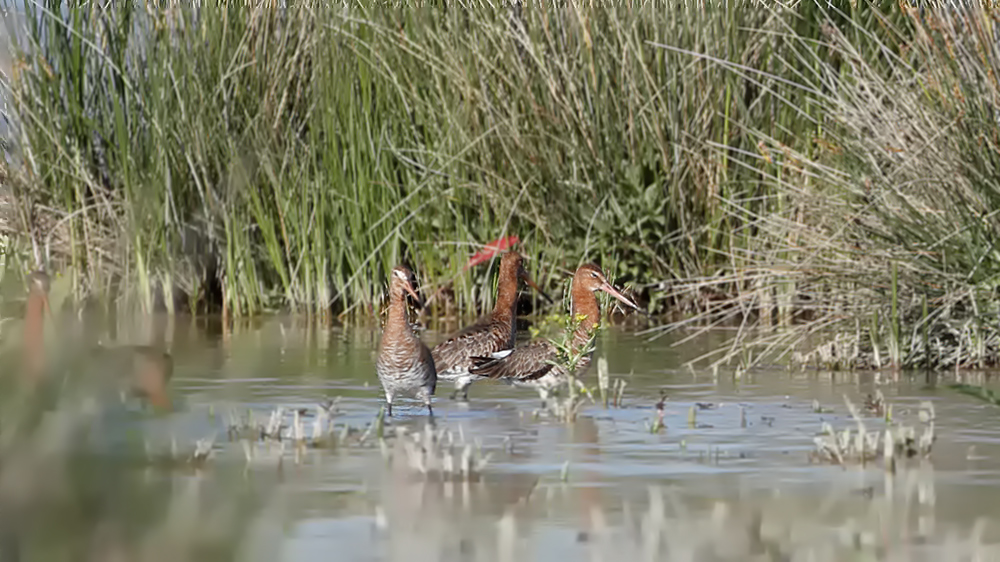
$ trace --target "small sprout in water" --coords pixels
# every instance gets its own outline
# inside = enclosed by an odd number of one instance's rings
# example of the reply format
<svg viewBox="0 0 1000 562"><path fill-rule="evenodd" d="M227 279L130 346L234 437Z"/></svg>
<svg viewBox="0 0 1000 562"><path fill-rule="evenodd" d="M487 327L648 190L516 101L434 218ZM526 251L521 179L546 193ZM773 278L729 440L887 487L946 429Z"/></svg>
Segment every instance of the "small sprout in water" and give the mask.
<svg viewBox="0 0 1000 562"><path fill-rule="evenodd" d="M656 416L652 424L649 424L650 433L659 433L665 426L663 419L664 419L665 409L665 403L667 399L665 392L661 391L661 396L659 401L655 404Z"/></svg>
<svg viewBox="0 0 1000 562"><path fill-rule="evenodd" d="M935 420L935 413L933 403L929 401L922 401L920 405L920 410L919 415L921 423L928 423Z"/></svg>
<svg viewBox="0 0 1000 562"><path fill-rule="evenodd" d="M623 402L623 397L627 381L620 379L616 379L616 390L615 395L614 406L620 408Z"/></svg>
<svg viewBox="0 0 1000 562"><path fill-rule="evenodd" d="M297 445L301 446L304 442L305 437L301 411L297 408L293 414L293 439L296 444Z"/></svg>
<svg viewBox="0 0 1000 562"><path fill-rule="evenodd" d="M384 431L385 407L381 406L375 420L375 432L378 439L384 439Z"/></svg>
<svg viewBox="0 0 1000 562"><path fill-rule="evenodd" d="M873 414L877 416L882 416L886 414L886 401L884 395L880 389L876 391L875 395L868 394L865 400L865 408Z"/></svg>
<svg viewBox="0 0 1000 562"><path fill-rule="evenodd" d="M883 447L883 455L885 463L885 469L891 473L895 473L896 469L895 456L895 446L891 429L886 429L885 432Z"/></svg>
<svg viewBox="0 0 1000 562"><path fill-rule="evenodd" d="M652 422L647 424L650 432L654 434L662 431L665 426L661 418L657 417Z"/></svg>
<svg viewBox="0 0 1000 562"><path fill-rule="evenodd" d="M660 400L656 403L655 407L657 411L662 413L665 408L665 403L667 399L666 391L660 390Z"/></svg>
<svg viewBox="0 0 1000 562"><path fill-rule="evenodd" d="M194 451L191 456L190 461L191 463L199 466L209 459L211 455L215 439L213 435L212 437L198 440Z"/></svg>
<svg viewBox="0 0 1000 562"><path fill-rule="evenodd" d="M601 356L597 362L598 387L602 403L605 409L608 407L609 401L608 391L609 389L609 370L607 360L605 356Z"/></svg>
<svg viewBox="0 0 1000 562"><path fill-rule="evenodd" d="M320 408L325 411L327 415L331 417L338 413L338 406L341 400L341 396L338 396L332 400L328 399L324 399L318 406Z"/></svg>
<svg viewBox="0 0 1000 562"><path fill-rule="evenodd" d="M832 413L832 410L828 408L824 408L817 399L814 399L812 404L813 412L816 413Z"/></svg>
<svg viewBox="0 0 1000 562"><path fill-rule="evenodd" d="M697 408L693 405L689 408L688 417L688 426L691 428L695 428L697 424Z"/></svg>
<svg viewBox="0 0 1000 562"><path fill-rule="evenodd" d="M560 477L560 481L564 482L568 482L569 476L569 472L570 462L567 460L562 467Z"/></svg>

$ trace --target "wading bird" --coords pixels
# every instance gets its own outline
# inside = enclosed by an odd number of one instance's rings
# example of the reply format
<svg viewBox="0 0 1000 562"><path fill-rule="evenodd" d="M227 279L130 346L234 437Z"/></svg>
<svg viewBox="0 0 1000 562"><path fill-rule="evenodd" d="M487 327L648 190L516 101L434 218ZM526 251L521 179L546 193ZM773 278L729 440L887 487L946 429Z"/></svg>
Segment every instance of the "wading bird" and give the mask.
<svg viewBox="0 0 1000 562"><path fill-rule="evenodd" d="M530 387L537 390L544 403L553 389L584 373L591 363L592 351L579 358L574 373L570 373L566 367L558 363L559 348L551 340L536 340L511 350L501 351L486 357L474 357L470 373L507 382L516 386ZM571 315L578 323L569 338L569 352L574 355L581 353L589 347L600 320L600 307L595 293L600 290L606 292L630 307L640 311L638 306L611 285L599 267L593 264L586 264L579 267L574 276L571 287Z"/></svg>
<svg viewBox="0 0 1000 562"><path fill-rule="evenodd" d="M394 397L401 394L412 395L423 401L432 416L431 397L435 391L437 377L434 360L429 349L414 333L407 318L406 294L410 294L419 304L413 272L404 265L398 265L392 271L390 279L390 303L376 362L376 372L385 393L388 415L392 416L392 405Z"/></svg>
<svg viewBox="0 0 1000 562"><path fill-rule="evenodd" d="M523 257L515 251L510 251L501 256L498 278L496 304L490 317L461 330L433 348L432 353L439 379L454 382L455 391L450 396L453 400L461 393L463 399L467 399L469 386L484 376L471 374L469 370L473 365L472 356L488 356L514 347L516 336L515 328L518 282L522 279L551 303L552 299L529 277L523 266Z"/></svg>

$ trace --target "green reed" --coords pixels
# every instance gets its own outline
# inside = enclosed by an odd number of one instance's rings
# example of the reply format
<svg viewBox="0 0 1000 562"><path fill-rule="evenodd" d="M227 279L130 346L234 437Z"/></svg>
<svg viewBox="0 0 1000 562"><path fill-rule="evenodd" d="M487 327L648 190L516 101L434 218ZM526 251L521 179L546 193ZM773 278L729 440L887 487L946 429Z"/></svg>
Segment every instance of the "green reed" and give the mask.
<svg viewBox="0 0 1000 562"><path fill-rule="evenodd" d="M285 7L91 5L62 7L54 2L27 4L22 25L10 28L15 57L5 88L15 107L8 179L17 213L9 227L40 263L70 271L77 295L125 286L145 309L158 300L195 307L218 303L233 317L285 307L328 318L331 313L373 318L391 267L405 260L417 269L424 295L436 295L430 311L482 312L492 304L492 267L461 271L464 261L485 242L510 234L520 235L533 277L550 286L584 260L595 260L647 294L651 304L704 314L706 326L737 320L759 345L718 350L721 358L786 355L826 328L855 339L834 344L857 350L835 362L849 366L880 365L883 347L896 367L984 366L997 362L997 220L996 145L997 54L990 11L902 10L896 2L800 4L647 2L636 6L526 4L520 8L431 3L391 9L363 1L335 7L312 1Z"/></svg>
<svg viewBox="0 0 1000 562"><path fill-rule="evenodd" d="M809 146L816 121L801 89L775 77L790 73L785 34L816 10L804 5L799 13L772 6L651 2L634 7L526 4L522 9L432 4L391 9L363 2L336 7L312 1L285 8L219 6L158 8L126 2L107 8L29 3L25 26L13 28L16 73L3 85L14 101L20 166L15 189L18 205L27 210L17 232L50 242L46 256L53 268L70 263L78 273L80 293L123 278L148 308L165 286L168 301L176 288L195 302L217 300L233 315L247 315L282 306L320 314L344 310L368 316L394 263L409 260L432 291L450 282L460 311L484 305L484 267L463 276L461 266L480 243L516 233L538 265L542 282L585 259L600 260L637 285L667 278L704 277L731 263L727 252L756 246L755 221L778 205L765 178L776 166L756 159L761 134L796 147ZM817 21L802 32L818 38Z"/></svg>

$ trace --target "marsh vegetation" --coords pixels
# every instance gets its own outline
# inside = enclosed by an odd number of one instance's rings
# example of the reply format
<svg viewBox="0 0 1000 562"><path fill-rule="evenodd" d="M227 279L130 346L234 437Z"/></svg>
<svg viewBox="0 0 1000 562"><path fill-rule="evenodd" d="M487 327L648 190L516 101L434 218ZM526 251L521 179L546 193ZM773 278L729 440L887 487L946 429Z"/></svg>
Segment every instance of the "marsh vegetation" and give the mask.
<svg viewBox="0 0 1000 562"><path fill-rule="evenodd" d="M868 2L396 3L72 3L4 2L8 50L2 73L4 160L0 178L0 371L19 373L25 273L41 266L53 275L40 381L0 379L0 560L310 559L336 551L352 559L505 560L580 555L645 559L996 559L999 534L992 519L1000 445L992 370L1000 361L998 206L1000 19L990 6L941 7L894 1ZM534 296L522 297L532 338L565 331L569 272L593 260L654 318L609 311L591 373L545 407L512 389L490 383L465 406L436 397L434 423L406 409L391 421L383 415L372 362L389 271L400 262L412 265L429 305L412 319L429 344L494 304L493 267L470 267L487 242L509 243L512 235L534 281L563 300L547 308ZM103 376L114 370L80 351L94 343L143 343L155 339L175 357L172 413L157 412ZM170 328L161 332L136 312L166 314Z"/></svg>
<svg viewBox="0 0 1000 562"><path fill-rule="evenodd" d="M469 255L491 240L517 234L533 274L544 286L562 278L584 259L598 260L654 312L680 314L665 330L741 324L745 351L721 350L710 359L746 363L804 352L804 361L834 367L948 368L992 365L996 361L995 242L996 43L992 8L910 8L900 3L642 3L632 6L472 5L431 2L389 10L362 3L243 7L118 4L104 8L32 2L8 7L11 66L2 83L9 105L3 204L7 252L19 262L67 271L77 296L127 294L145 309L219 310L235 317L282 309L357 320L373 318L388 270L402 259L413 263L431 295L432 316L484 310L492 303L484 268L461 270Z"/></svg>

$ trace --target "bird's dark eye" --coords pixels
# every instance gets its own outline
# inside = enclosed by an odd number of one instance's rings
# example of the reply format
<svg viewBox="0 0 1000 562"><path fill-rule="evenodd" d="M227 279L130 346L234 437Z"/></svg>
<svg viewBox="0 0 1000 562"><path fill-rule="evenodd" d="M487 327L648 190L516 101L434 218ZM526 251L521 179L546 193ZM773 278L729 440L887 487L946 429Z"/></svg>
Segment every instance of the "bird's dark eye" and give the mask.
<svg viewBox="0 0 1000 562"><path fill-rule="evenodd" d="M591 272L592 277L594 278L598 278L598 274L595 272Z"/></svg>

